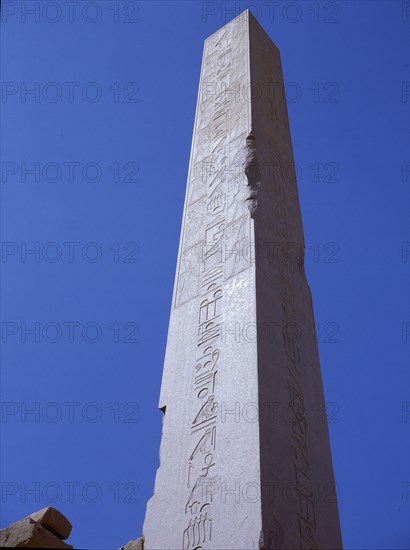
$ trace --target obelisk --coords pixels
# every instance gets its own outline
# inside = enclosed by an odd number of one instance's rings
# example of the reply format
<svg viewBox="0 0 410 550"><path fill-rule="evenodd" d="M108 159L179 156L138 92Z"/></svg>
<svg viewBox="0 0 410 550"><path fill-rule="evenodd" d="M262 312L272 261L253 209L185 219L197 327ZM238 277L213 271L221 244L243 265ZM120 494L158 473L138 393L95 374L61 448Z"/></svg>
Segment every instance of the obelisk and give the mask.
<svg viewBox="0 0 410 550"><path fill-rule="evenodd" d="M342 547L336 494L310 290L304 274L304 241L279 51L248 10L207 39L204 50L175 283L159 407L164 412L160 459L153 496L148 504L143 531L145 550L196 549L333 549Z"/></svg>

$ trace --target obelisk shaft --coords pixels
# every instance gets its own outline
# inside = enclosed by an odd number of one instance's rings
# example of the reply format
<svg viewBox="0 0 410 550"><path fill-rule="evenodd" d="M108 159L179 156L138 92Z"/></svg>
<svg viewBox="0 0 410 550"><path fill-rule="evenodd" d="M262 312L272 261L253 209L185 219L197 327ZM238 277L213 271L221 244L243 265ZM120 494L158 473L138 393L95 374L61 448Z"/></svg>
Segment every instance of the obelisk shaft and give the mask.
<svg viewBox="0 0 410 550"><path fill-rule="evenodd" d="M144 530L146 550L175 549L342 548L322 385L310 293L303 270L303 236L279 52L250 13L246 11L208 39L205 44L173 300L160 400L164 416L160 458L153 497L148 503Z"/></svg>

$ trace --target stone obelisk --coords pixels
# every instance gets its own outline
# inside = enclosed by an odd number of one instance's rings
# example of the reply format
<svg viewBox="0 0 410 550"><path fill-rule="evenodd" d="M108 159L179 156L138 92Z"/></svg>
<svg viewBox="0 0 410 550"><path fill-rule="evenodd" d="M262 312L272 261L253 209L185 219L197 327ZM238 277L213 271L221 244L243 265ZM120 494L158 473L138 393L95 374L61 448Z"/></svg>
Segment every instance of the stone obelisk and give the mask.
<svg viewBox="0 0 410 550"><path fill-rule="evenodd" d="M248 10L207 39L204 51L171 315L159 407L164 412L160 460L153 497L149 500L143 532L145 550L193 549L330 549L342 547L337 502L310 290L304 274L304 242L279 51Z"/></svg>

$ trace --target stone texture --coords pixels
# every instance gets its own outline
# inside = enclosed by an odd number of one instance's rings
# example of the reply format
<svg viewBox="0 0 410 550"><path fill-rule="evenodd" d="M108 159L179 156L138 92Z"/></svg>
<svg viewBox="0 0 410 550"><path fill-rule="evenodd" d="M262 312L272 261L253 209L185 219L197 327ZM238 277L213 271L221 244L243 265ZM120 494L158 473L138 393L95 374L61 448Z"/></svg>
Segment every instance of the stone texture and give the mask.
<svg viewBox="0 0 410 550"><path fill-rule="evenodd" d="M206 40L203 59L177 267L159 407L164 413L160 458L153 498L148 502L143 532L145 550L185 549L261 549L342 548L331 455L310 290L304 274L304 241L279 51L248 10Z"/></svg>
<svg viewBox="0 0 410 550"><path fill-rule="evenodd" d="M122 546L120 550L144 550L144 538L140 538L136 540L130 540L123 548Z"/></svg>
<svg viewBox="0 0 410 550"><path fill-rule="evenodd" d="M60 538L64 540L68 538L70 534L72 529L72 525L64 515L56 509L52 507L48 507L41 510L30 515L29 517L50 531L55 535Z"/></svg>
<svg viewBox="0 0 410 550"><path fill-rule="evenodd" d="M0 531L0 547L40 548L61 549L72 549L72 546L64 542L32 519L29 517L11 525L7 528Z"/></svg>

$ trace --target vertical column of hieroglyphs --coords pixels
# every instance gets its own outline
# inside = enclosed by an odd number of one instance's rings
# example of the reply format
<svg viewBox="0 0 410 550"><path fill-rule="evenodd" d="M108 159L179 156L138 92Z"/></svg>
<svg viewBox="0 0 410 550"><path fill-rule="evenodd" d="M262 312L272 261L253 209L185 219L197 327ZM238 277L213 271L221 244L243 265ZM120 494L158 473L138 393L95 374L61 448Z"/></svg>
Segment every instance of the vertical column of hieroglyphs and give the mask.
<svg viewBox="0 0 410 550"><path fill-rule="evenodd" d="M281 427L274 430L273 438L262 424L262 446L269 442L262 454L267 466L264 470L270 474L262 483L281 480L280 486L287 484L294 490L292 501L280 499L280 507L263 504L265 523L287 547L313 548L341 546L336 500L323 504L319 499L318 489L335 488L326 422L316 423L308 412L325 406L314 329L314 323L310 292L304 273L304 243L281 64L279 52L252 15L250 21L251 51L251 79L269 93L264 95L260 88L258 98L252 103L252 113L260 162L264 178L258 198L258 214L257 218L258 250L264 249L259 258L257 276L258 322L274 316L275 326L280 326L280 345L270 349L262 341L258 350L261 378L261 400L277 398L287 416ZM282 452L272 460L272 450L277 446ZM283 528L284 524L293 525L292 529ZM275 289L271 294L268 289L270 285ZM271 302L266 298L270 293L273 298ZM272 521L274 515L281 520Z"/></svg>
<svg viewBox="0 0 410 550"><path fill-rule="evenodd" d="M236 20L208 39L205 47L191 168L191 179L189 183L181 248L179 270L174 306L177 308L197 296L197 323L195 327L188 327L196 344L196 356L191 358L191 372L193 404L186 428L190 434L190 445L186 457L186 482L185 525L181 536L183 549L205 547L212 541L212 524L217 521L212 504L212 496L204 488L204 484L214 484L220 476L217 448L218 427L217 423L219 371L224 363L220 340L223 315L224 282L251 265L239 251L249 243L249 215L242 199L244 180L242 166L243 145L246 137L248 111L246 102L241 99L241 86L246 78L247 57L238 58L239 41L246 41L247 27L244 21Z"/></svg>
<svg viewBox="0 0 410 550"><path fill-rule="evenodd" d="M265 153L265 168L274 201L274 209L272 213L272 227L269 232L271 240L274 244L273 254L278 270L274 273L279 292L281 335L284 353L284 364L287 374L287 395L281 396L281 403L288 403L286 408L288 419L290 458L289 469L291 473L290 484L298 491L293 508L294 519L292 523L298 526L301 548L318 548L315 534L318 517L315 513L314 488L307 441L306 437L308 428L307 423L299 344L299 335L302 321L307 322L296 309L295 301L296 291L294 281L303 272L303 237L299 234L297 242L289 219L291 195L296 200L295 189L291 189L295 178L289 178L293 165L290 140L284 134L280 138L280 146ZM278 125L286 123L286 104L279 105L283 98L284 88L278 60L279 54L273 45L254 21L252 28L254 33L260 33L259 42L254 37L255 47L259 43L258 53L260 66L270 67L270 89L273 93L273 100L266 103L277 103L276 113L266 110L266 123L279 134L281 130ZM267 273L269 279L273 274L268 268ZM261 134L265 149L267 143ZM273 72L275 60L277 70ZM274 358L273 365L278 364ZM285 173L287 179L282 178ZM311 345L316 345L312 340Z"/></svg>
<svg viewBox="0 0 410 550"><path fill-rule="evenodd" d="M246 179L244 171L245 144L249 128L249 102L246 95L249 91L249 34L247 17L239 17L206 40L204 51L177 269L159 406L165 412L160 454L161 463L156 476L154 495L149 501L144 526L146 549L181 548L221 548L218 532L224 532L224 525L229 525L229 518L218 516L214 492L207 489L222 479L226 479L230 464L229 446L218 444L218 435L222 441L218 405L228 386L241 381L231 379L226 367L232 366L232 349L228 350L220 337L227 311L228 290L237 278L250 271L252 264L248 255L251 239L250 213L246 203ZM254 280L252 276L246 291L254 294ZM254 463L258 463L258 452L256 447Z"/></svg>

